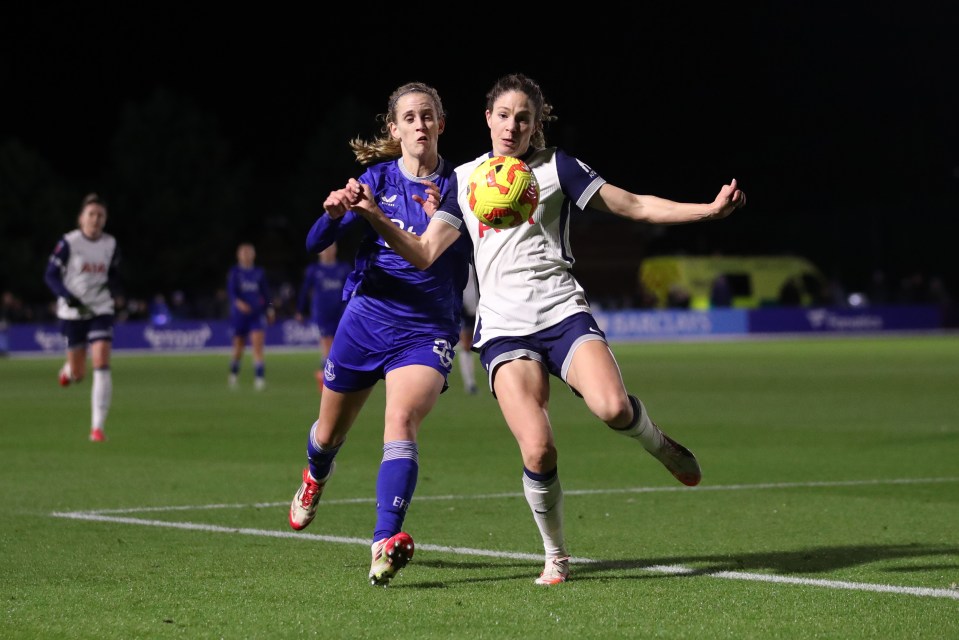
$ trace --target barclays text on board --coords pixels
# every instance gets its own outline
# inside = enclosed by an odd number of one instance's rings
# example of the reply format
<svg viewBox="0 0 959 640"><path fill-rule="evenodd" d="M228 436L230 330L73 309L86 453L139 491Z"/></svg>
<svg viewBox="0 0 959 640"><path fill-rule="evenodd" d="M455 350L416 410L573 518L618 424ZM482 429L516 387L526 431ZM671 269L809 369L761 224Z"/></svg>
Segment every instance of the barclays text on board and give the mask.
<svg viewBox="0 0 959 640"><path fill-rule="evenodd" d="M942 328L942 314L936 306L911 306L905 307L761 309L756 310L730 309L707 311L595 311L597 322L610 341L624 341L746 336L750 334L860 334L893 331L928 331ZM116 324L113 349L161 352L186 352L228 348L231 343L229 323L224 320L177 321L158 327L146 321ZM0 353L62 354L65 344L56 324L20 324L0 329ZM289 320L267 327L267 344L276 347L315 349L319 338L318 328L310 324Z"/></svg>

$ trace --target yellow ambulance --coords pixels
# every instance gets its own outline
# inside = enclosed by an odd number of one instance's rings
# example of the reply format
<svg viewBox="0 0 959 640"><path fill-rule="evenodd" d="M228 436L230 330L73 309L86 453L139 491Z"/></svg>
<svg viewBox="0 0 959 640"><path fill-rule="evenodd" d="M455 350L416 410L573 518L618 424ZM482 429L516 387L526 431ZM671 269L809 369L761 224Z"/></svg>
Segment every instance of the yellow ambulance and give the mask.
<svg viewBox="0 0 959 640"><path fill-rule="evenodd" d="M781 306L824 306L827 287L826 279L817 267L805 258L794 256L675 256L646 257L639 267L639 279L642 287L657 308L680 307L703 310L725 307L740 308L755 308Z"/></svg>

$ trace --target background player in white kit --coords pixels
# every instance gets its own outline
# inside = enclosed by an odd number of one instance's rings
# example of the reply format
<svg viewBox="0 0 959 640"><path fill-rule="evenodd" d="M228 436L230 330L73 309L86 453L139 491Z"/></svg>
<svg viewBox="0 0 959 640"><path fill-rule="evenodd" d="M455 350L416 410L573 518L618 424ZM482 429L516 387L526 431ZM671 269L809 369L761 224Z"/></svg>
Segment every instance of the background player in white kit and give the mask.
<svg viewBox="0 0 959 640"><path fill-rule="evenodd" d="M118 285L117 271L120 255L115 238L103 231L107 218L107 204L94 192L83 198L77 228L61 237L50 256L45 273L45 281L52 292L57 296L57 314L62 332L67 342L66 360L59 373L59 383L64 387L82 380L86 373L87 350L89 345L93 367L93 382L91 394L92 411L90 441L100 442L105 440L104 429L112 398L112 380L110 361L115 312L114 295Z"/></svg>
<svg viewBox="0 0 959 640"><path fill-rule="evenodd" d="M547 586L567 581L569 558L563 527L563 495L558 475L556 447L548 413L549 373L562 379L598 418L619 433L636 439L682 483L691 487L701 482L700 464L689 450L667 436L651 421L642 402L626 391L618 365L592 314L584 290L571 273L573 261L569 237L570 215L593 209L648 223L675 224L724 218L746 202L734 179L708 204L680 203L652 196L634 194L608 183L586 164L556 148L546 148L543 127L552 112L536 82L520 73L500 78L487 95L486 119L491 133L492 151L456 168L455 183L440 205L440 191L432 189L424 207L435 215L422 235L397 233L360 184L351 180L343 191L353 193L352 209L370 220L394 250L421 268L426 268L466 231L472 239L480 294L474 350L478 350L503 415L519 445L524 466L524 492L543 540L547 562L536 583ZM540 203L529 222L510 229L492 229L470 214L466 194L467 180L474 168L492 154L521 157L532 169L540 186Z"/></svg>
<svg viewBox="0 0 959 640"><path fill-rule="evenodd" d="M475 272L474 268L470 264L468 281L463 293L462 325L459 344L457 346L457 353L458 369L461 375L464 388L467 394L474 396L477 392L474 355L472 351L473 339L479 295Z"/></svg>

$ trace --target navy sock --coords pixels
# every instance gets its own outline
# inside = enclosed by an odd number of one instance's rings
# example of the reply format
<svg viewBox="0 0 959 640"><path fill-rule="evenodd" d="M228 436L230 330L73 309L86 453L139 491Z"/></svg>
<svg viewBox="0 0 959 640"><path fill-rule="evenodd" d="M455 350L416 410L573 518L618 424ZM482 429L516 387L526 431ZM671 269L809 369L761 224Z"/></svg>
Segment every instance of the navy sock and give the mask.
<svg viewBox="0 0 959 640"><path fill-rule="evenodd" d="M538 474L531 471L524 466L523 470L525 475L531 479L535 481L542 482L547 482L556 476L558 472L558 467L555 467L550 471L544 474Z"/></svg>
<svg viewBox="0 0 959 640"><path fill-rule="evenodd" d="M414 492L418 475L418 448L416 443L411 441L395 441L384 444L384 454L377 480L377 504L376 508L377 518L373 538L374 542L391 536L401 531L405 516Z"/></svg>
<svg viewBox="0 0 959 640"><path fill-rule="evenodd" d="M320 481L326 478L329 474L334 459L343 443L334 447L328 449L319 447L315 444L313 436L317 424L314 423L310 431L308 439L307 454L310 473L314 479Z"/></svg>

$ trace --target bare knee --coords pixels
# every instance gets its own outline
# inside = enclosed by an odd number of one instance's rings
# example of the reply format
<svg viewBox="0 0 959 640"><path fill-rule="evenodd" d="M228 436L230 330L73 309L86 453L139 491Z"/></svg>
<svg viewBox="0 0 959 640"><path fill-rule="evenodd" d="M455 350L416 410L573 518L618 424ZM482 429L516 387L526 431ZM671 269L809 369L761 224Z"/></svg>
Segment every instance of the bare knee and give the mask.
<svg viewBox="0 0 959 640"><path fill-rule="evenodd" d="M632 407L625 393L607 393L600 396L587 399L587 405L594 414L606 424L615 428L621 428L629 424L632 418Z"/></svg>
<svg viewBox="0 0 959 640"><path fill-rule="evenodd" d="M540 446L530 447L524 447L522 452L523 462L525 468L535 473L546 473L556 468L558 460L558 451L552 443L546 443Z"/></svg>

